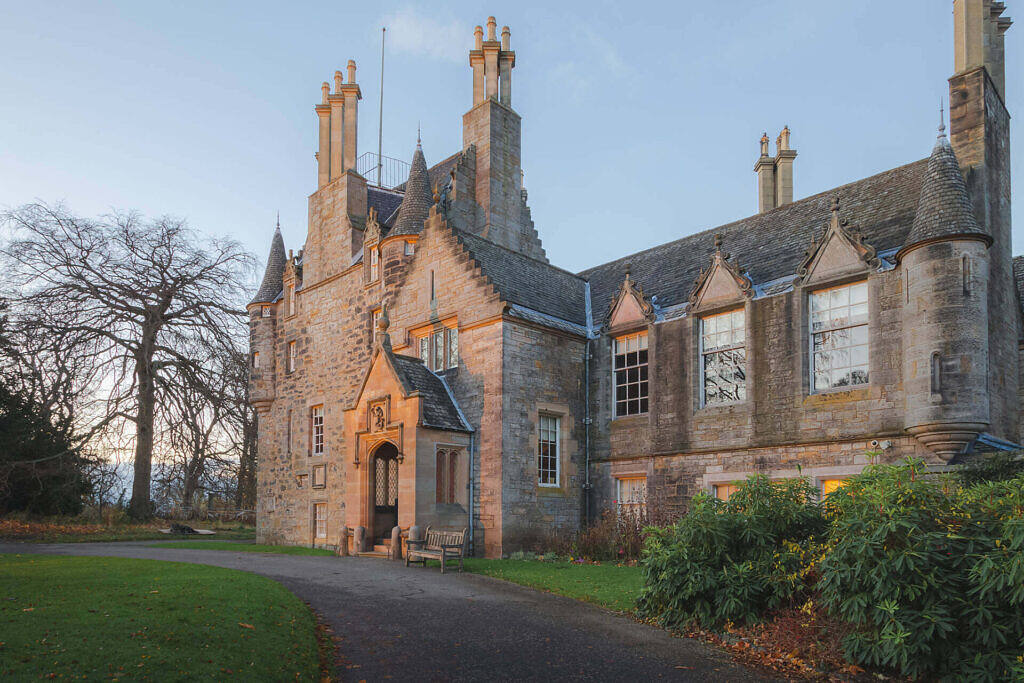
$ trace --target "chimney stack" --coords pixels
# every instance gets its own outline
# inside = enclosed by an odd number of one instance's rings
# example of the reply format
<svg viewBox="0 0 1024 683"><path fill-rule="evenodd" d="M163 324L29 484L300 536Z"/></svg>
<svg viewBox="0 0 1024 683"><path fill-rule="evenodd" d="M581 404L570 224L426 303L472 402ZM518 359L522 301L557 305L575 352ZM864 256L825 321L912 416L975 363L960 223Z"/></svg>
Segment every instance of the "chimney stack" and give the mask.
<svg viewBox="0 0 1024 683"><path fill-rule="evenodd" d="M777 207L793 202L793 161L797 155L795 150L790 149L790 131L786 125L776 139L775 179L776 199L775 206Z"/></svg>
<svg viewBox="0 0 1024 683"><path fill-rule="evenodd" d="M1005 101L1005 79L1004 34L1013 22L1010 18L1000 16L1005 10L1005 3L991 0L954 0L954 35L955 73L960 74L982 66L985 67L999 94Z"/></svg>
<svg viewBox="0 0 1024 683"><path fill-rule="evenodd" d="M765 132L760 140L760 155L753 170L758 174L758 213L764 213L793 201L793 161L798 153L790 148L790 132L787 125L780 133L776 140L776 155L774 159L769 155L769 138Z"/></svg>
<svg viewBox="0 0 1024 683"><path fill-rule="evenodd" d="M470 64L473 70L473 107L488 99L495 100L506 106L511 108L511 71L515 64L515 54L510 48L510 31L508 25L502 28L499 41L496 19L492 16L487 19L487 35L485 41L481 25L474 28L474 48L470 53Z"/></svg>
<svg viewBox="0 0 1024 683"><path fill-rule="evenodd" d="M333 93L328 82L323 82L321 102L315 108L318 119L319 139L316 157L318 162L318 189L337 179L348 169L355 169L358 113L358 101L361 97L361 91L355 80L356 64L350 59L347 66L348 78L347 84L342 70L335 71Z"/></svg>
<svg viewBox="0 0 1024 683"><path fill-rule="evenodd" d="M774 209L776 205L775 172L774 160L769 155L769 139L765 131L760 140L760 155L755 165L754 169L758 177L758 213L764 213Z"/></svg>

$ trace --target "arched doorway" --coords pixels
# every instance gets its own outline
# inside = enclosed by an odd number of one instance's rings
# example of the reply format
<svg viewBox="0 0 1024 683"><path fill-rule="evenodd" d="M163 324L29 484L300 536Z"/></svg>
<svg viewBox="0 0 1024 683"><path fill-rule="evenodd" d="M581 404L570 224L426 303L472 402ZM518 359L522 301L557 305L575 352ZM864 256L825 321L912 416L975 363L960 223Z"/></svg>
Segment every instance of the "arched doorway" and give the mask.
<svg viewBox="0 0 1024 683"><path fill-rule="evenodd" d="M375 543L382 544L386 539L390 539L390 534L398 519L398 449L390 442L384 442L374 450L372 462L371 499L373 506L373 538Z"/></svg>

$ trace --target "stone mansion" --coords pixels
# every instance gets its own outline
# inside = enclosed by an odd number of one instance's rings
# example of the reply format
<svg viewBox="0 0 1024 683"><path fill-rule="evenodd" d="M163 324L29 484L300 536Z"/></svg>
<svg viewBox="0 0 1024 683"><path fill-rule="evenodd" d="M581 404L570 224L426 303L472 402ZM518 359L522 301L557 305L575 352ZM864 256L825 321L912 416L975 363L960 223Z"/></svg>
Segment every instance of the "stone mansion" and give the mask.
<svg viewBox="0 0 1024 683"><path fill-rule="evenodd" d="M411 525L468 529L476 555L502 556L550 528L575 528L609 508L636 509L655 504L680 511L698 491L727 498L737 481L757 472L773 478L808 477L827 494L874 458L892 462L912 454L940 466L979 450L1014 448L1020 440L1023 259L1011 257L1009 115L1004 105L1003 2L954 0L955 71L949 79L949 122L924 158L813 196L794 200L794 159L788 128L779 133L773 154L765 134L755 164L759 213L574 274L549 263L521 185L521 119L512 106L511 73L516 64L508 27L477 27L471 51L472 103L462 120L463 147L431 168L418 144L405 182L393 189L372 185L356 170L359 91L354 61L321 88L317 188L309 197L308 234L300 250L287 252L279 229L273 236L264 281L248 307L252 358L250 398L258 414L258 542L335 546L343 528L363 527L374 544ZM923 155L931 134L920 130Z"/></svg>

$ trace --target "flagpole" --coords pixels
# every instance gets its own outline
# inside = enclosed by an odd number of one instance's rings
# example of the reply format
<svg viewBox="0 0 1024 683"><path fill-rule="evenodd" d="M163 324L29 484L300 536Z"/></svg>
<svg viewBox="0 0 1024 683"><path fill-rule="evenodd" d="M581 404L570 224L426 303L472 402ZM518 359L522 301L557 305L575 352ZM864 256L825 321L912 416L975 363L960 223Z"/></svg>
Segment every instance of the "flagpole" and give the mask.
<svg viewBox="0 0 1024 683"><path fill-rule="evenodd" d="M382 27L381 67L380 80L380 93L379 114L378 137L378 153L377 176L377 183L378 187L382 187L382 133L383 111L383 94L384 72L384 50L386 27Z"/></svg>

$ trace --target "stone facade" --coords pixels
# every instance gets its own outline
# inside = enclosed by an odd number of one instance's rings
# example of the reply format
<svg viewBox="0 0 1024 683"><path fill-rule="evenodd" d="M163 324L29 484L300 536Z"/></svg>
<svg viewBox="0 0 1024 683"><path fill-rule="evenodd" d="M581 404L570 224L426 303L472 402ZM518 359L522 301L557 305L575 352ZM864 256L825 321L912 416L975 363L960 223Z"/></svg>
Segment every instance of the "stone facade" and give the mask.
<svg viewBox="0 0 1024 683"><path fill-rule="evenodd" d="M779 136L774 159L763 137L758 162L760 213L574 275L549 264L521 187L521 119L512 107L510 31L478 27L469 60L473 70L473 104L463 118L463 149L430 169L417 147L407 183L393 190L372 187L352 168L359 92L353 63L322 90L317 191L310 197L308 236L302 251L287 256L279 233L275 235L264 282L249 308L254 359L250 394L259 414L259 541L336 546L343 528L364 527L375 543L384 543L394 526L469 528L475 553L500 557L558 529L574 529L616 504L649 505L677 514L700 491L726 496L732 482L758 472L774 478L805 476L826 488L870 463L918 456L939 467L982 448L1011 448L1021 437L1021 293L1024 289L1024 260L1010 256L1009 116L1002 101L1002 5L985 0L956 0L957 72L951 79L950 141L942 130L931 156L822 194L792 201L794 158L787 128Z"/></svg>

